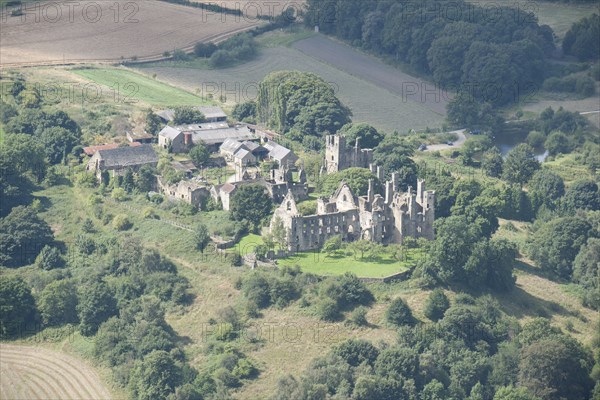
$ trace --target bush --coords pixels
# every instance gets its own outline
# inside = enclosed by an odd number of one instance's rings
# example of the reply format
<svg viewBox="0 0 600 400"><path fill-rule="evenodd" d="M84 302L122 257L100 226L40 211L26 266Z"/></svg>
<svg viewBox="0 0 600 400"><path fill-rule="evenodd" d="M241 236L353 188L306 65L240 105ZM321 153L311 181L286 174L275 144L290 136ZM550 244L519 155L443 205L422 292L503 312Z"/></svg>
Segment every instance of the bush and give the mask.
<svg viewBox="0 0 600 400"><path fill-rule="evenodd" d="M390 323L397 326L408 325L412 325L414 322L414 318L412 312L407 304L400 298L398 298L393 300L386 313L386 320Z"/></svg>
<svg viewBox="0 0 600 400"><path fill-rule="evenodd" d="M351 313L350 320L352 323L358 326L367 326L368 322L366 317L367 313L367 311L366 307L362 306L358 307Z"/></svg>
<svg viewBox="0 0 600 400"><path fill-rule="evenodd" d="M112 190L111 194L111 198L112 198L117 201L124 201L127 199L127 195L126 191L122 188L116 188Z"/></svg>
<svg viewBox="0 0 600 400"><path fill-rule="evenodd" d="M330 321L330 322L338 320L340 316L340 311L337 302L328 298L321 301L318 306L318 314L319 318L325 321Z"/></svg>
<svg viewBox="0 0 600 400"><path fill-rule="evenodd" d="M211 56L218 48L214 43L197 43L194 47L194 55L197 57L207 58Z"/></svg>
<svg viewBox="0 0 600 400"><path fill-rule="evenodd" d="M435 322L443 318L445 311L451 306L447 297L441 289L435 289L429 296L425 305L424 311L424 315L431 320Z"/></svg>
<svg viewBox="0 0 600 400"><path fill-rule="evenodd" d="M115 216L115 217L112 222L112 224L113 228L119 231L122 231L130 229L133 225L127 216L123 214L122 214Z"/></svg>
<svg viewBox="0 0 600 400"><path fill-rule="evenodd" d="M35 263L36 267L46 270L52 270L50 269L60 268L64 266L64 261L59 250L55 247L46 245L44 247L36 258Z"/></svg>

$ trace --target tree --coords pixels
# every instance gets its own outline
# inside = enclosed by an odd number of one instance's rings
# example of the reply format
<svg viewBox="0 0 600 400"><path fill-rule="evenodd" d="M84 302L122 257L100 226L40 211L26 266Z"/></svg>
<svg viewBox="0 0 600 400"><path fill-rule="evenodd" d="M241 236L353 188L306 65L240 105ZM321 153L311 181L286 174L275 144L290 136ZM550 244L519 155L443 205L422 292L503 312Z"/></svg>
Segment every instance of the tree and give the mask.
<svg viewBox="0 0 600 400"><path fill-rule="evenodd" d="M34 210L29 207L18 206L13 209L10 214L0 221L0 264L9 267L17 267L29 264L33 262L43 247L49 244L53 241L53 235L49 225L36 214Z"/></svg>
<svg viewBox="0 0 600 400"><path fill-rule="evenodd" d="M400 298L395 298L391 303L386 313L386 320L391 324L398 326L406 325L410 325L414 324L414 318L411 310L404 300Z"/></svg>
<svg viewBox="0 0 600 400"><path fill-rule="evenodd" d="M528 186L534 209L538 209L541 205L545 205L548 207L553 207L557 200L563 196L565 191L565 187L563 179L558 175L552 172L549 169L545 168L537 171L529 182Z"/></svg>
<svg viewBox="0 0 600 400"><path fill-rule="evenodd" d="M210 157L210 153L206 147L203 143L196 143L189 152L189 155L195 166L200 167L206 163Z"/></svg>
<svg viewBox="0 0 600 400"><path fill-rule="evenodd" d="M544 142L544 146L550 155L554 156L560 154L565 154L571 152L571 144L569 139L563 132L558 131L550 134Z"/></svg>
<svg viewBox="0 0 600 400"><path fill-rule="evenodd" d="M34 298L29 287L20 277L0 275L0 337L5 337L15 335L21 333L28 323L34 322L37 312Z"/></svg>
<svg viewBox="0 0 600 400"><path fill-rule="evenodd" d="M564 205L567 210L573 211L578 209L591 210L593 211L600 210L600 194L598 186L593 180L578 180L571 185L566 191L564 198Z"/></svg>
<svg viewBox="0 0 600 400"><path fill-rule="evenodd" d="M577 217L564 217L549 221L536 231L530 244L530 255L537 265L563 278L567 279L571 278L573 263L582 246L587 242L592 227L587 221Z"/></svg>
<svg viewBox="0 0 600 400"><path fill-rule="evenodd" d="M381 351L376 361L374 366L377 374L386 378L399 380L406 379L418 379L419 363L419 355L415 350L405 347L391 347Z"/></svg>
<svg viewBox="0 0 600 400"><path fill-rule="evenodd" d="M540 398L532 395L527 389L522 387L518 388L511 386L508 387L502 387L497 390L494 396L493 400L541 400Z"/></svg>
<svg viewBox="0 0 600 400"><path fill-rule="evenodd" d="M533 395L551 400L566 399L587 399L594 384L589 376L592 363L590 354L574 339L564 336L556 336L533 343L522 350L519 368L519 385L528 389Z"/></svg>
<svg viewBox="0 0 600 400"><path fill-rule="evenodd" d="M340 181L346 183L350 188L355 196L363 196L367 195L369 180L373 180L373 185L375 192L374 194L381 193L382 189L380 181L369 169L361 168L349 168L341 171L329 174L325 177L322 183L322 192L326 193L329 195L333 194L340 186Z"/></svg>
<svg viewBox="0 0 600 400"><path fill-rule="evenodd" d="M400 185L401 190L406 190L409 186L416 187L417 180L416 173L416 165L412 159L414 152L412 147L397 134L386 135L374 151L373 158L375 164L382 167L388 176L395 171L400 174Z"/></svg>
<svg viewBox="0 0 600 400"><path fill-rule="evenodd" d="M493 177L500 177L502 174L504 161L500 152L497 147L494 147L484 153L482 159L482 168L488 176Z"/></svg>
<svg viewBox="0 0 600 400"><path fill-rule="evenodd" d="M236 104L232 112L233 118L238 121L250 120L254 120L256 118L257 108L255 101L246 101L248 102L240 103Z"/></svg>
<svg viewBox="0 0 600 400"><path fill-rule="evenodd" d="M192 124L197 123L201 123L205 121L205 117L198 109L191 107L178 107L174 109L173 124L178 125Z"/></svg>
<svg viewBox="0 0 600 400"><path fill-rule="evenodd" d="M80 322L80 330L83 335L90 336L96 333L100 325L110 317L117 314L117 305L112 293L108 286L104 282L100 281L85 285L80 292L79 297L79 303L77 306L77 310Z"/></svg>
<svg viewBox="0 0 600 400"><path fill-rule="evenodd" d="M533 148L527 144L521 143L512 149L508 154L504 164L503 178L512 183L523 184L527 183L532 176L540 167L540 165L535 156Z"/></svg>
<svg viewBox="0 0 600 400"><path fill-rule="evenodd" d="M207 58L211 57L214 52L218 50L218 46L213 43L208 43L198 42L194 47L194 55L197 57Z"/></svg>
<svg viewBox="0 0 600 400"><path fill-rule="evenodd" d="M482 240L474 245L468 260L464 266L464 273L467 278L467 282L473 289L484 285L499 291L510 291L514 286L516 279L512 274L516 261L517 251L514 244L504 239L494 239L490 240Z"/></svg>
<svg viewBox="0 0 600 400"><path fill-rule="evenodd" d="M600 275L600 238L589 238L586 244L581 248L574 261L573 268L573 281L580 284L587 290L584 299L584 304L594 307L596 309L600 309L600 283L598 278Z"/></svg>
<svg viewBox="0 0 600 400"><path fill-rule="evenodd" d="M345 136L347 145L353 147L357 139L358 139L360 147L364 149L372 149L376 148L385 136L372 126L364 123L356 124L351 123L344 126L338 131L338 135Z"/></svg>
<svg viewBox="0 0 600 400"><path fill-rule="evenodd" d="M36 267L45 270L49 270L57 268L60 268L65 264L59 249L53 246L46 245L42 249L39 254L36 258L35 263Z"/></svg>
<svg viewBox="0 0 600 400"><path fill-rule="evenodd" d="M182 373L181 368L171 355L165 351L160 350L152 352L142 359L137 361L131 376L129 386L133 397L142 400L166 399L182 381Z"/></svg>
<svg viewBox="0 0 600 400"><path fill-rule="evenodd" d="M236 221L246 221L251 225L254 230L258 229L264 219L270 214L272 206L272 201L266 193L264 187L255 184L240 186L232 197L230 207L230 218Z"/></svg>
<svg viewBox="0 0 600 400"><path fill-rule="evenodd" d="M145 130L149 133L153 135L157 135L161 129L163 123L160 117L150 109L147 110L145 120L146 125Z"/></svg>
<svg viewBox="0 0 600 400"><path fill-rule="evenodd" d="M277 243L280 249L285 249L287 245L287 239L288 233L282 219L278 217L276 217L273 222L271 231L273 238L274 242Z"/></svg>
<svg viewBox="0 0 600 400"><path fill-rule="evenodd" d="M199 251L203 253L206 247L210 242L211 238L208 229L205 224L199 223L196 227L194 234L194 238L196 243L196 246Z"/></svg>
<svg viewBox="0 0 600 400"><path fill-rule="evenodd" d="M447 218L438 220L435 224L436 232L436 238L430 251L430 254L424 265L425 269L430 271L442 280L446 282L458 282L465 281L464 270L463 268L470 256L470 250L474 243L478 242L482 235L481 230L478 226L468 222L464 216L452 216Z"/></svg>
<svg viewBox="0 0 600 400"><path fill-rule="evenodd" d="M152 190L154 186L156 179L154 175L154 171L152 167L148 165L143 165L138 171L135 175L134 180L134 184L136 189L141 193L146 193Z"/></svg>
<svg viewBox="0 0 600 400"><path fill-rule="evenodd" d="M423 312L426 317L435 322L443 318L445 311L450 307L450 303L447 297L441 289L435 289L428 297Z"/></svg>
<svg viewBox="0 0 600 400"><path fill-rule="evenodd" d="M375 361L378 359L379 351L371 342L360 339L349 339L336 346L333 350L332 353L340 357L351 366L356 367L365 362L370 365L374 365Z"/></svg>
<svg viewBox="0 0 600 400"><path fill-rule="evenodd" d="M351 114L350 110L336 97L332 86L316 75L310 73L285 71L279 71L268 74L260 84L257 102L257 119L271 128L296 137L300 141L304 135L321 137L325 132L335 133L343 126L349 123Z"/></svg>
<svg viewBox="0 0 600 400"><path fill-rule="evenodd" d="M48 284L41 293L38 302L38 306L44 325L60 325L66 323L77 323L78 320L76 307L78 302L77 291L76 287L73 281L67 280L59 280Z"/></svg>
<svg viewBox="0 0 600 400"><path fill-rule="evenodd" d="M600 45L597 40L600 33L600 15L594 13L590 16L584 18L579 21L574 23L566 34L562 44L563 50L566 54L575 55L580 61L591 60L598 60L600 51Z"/></svg>
<svg viewBox="0 0 600 400"><path fill-rule="evenodd" d="M44 147L46 156L50 164L57 164L63 161L76 145L78 145L80 140L80 135L79 131L74 132L61 127L51 127L43 130L40 136L40 140Z"/></svg>
<svg viewBox="0 0 600 400"><path fill-rule="evenodd" d="M341 248L342 244L342 239L341 235L335 235L327 240L324 244L322 248L322 251L326 253L327 255L332 256L336 254Z"/></svg>

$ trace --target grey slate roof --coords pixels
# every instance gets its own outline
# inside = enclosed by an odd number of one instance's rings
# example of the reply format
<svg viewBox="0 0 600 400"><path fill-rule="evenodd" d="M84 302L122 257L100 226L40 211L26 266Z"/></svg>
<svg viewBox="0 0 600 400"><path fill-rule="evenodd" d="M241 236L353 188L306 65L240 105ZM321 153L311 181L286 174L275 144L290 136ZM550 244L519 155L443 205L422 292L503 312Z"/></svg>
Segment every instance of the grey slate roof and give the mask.
<svg viewBox="0 0 600 400"><path fill-rule="evenodd" d="M201 106L197 108L207 119L214 118L226 118L227 116L221 108L217 106Z"/></svg>
<svg viewBox="0 0 600 400"><path fill-rule="evenodd" d="M228 138L223 143L220 147L220 150L229 152L233 154L240 149L243 145L242 143L234 139Z"/></svg>
<svg viewBox="0 0 600 400"><path fill-rule="evenodd" d="M169 126L165 126L159 133L159 136L162 136L167 138L171 140L174 140L181 132L181 130Z"/></svg>
<svg viewBox="0 0 600 400"><path fill-rule="evenodd" d="M271 141L268 141L264 146L268 151L269 149L269 157L276 160L281 160L287 156L288 154L292 153L291 150L290 150L285 147L280 145L275 142Z"/></svg>
<svg viewBox="0 0 600 400"><path fill-rule="evenodd" d="M97 153L99 159L104 161L104 168L119 167L138 166L140 165L158 163L158 157L151 145L141 145L143 146L129 147L120 147L115 149L99 150Z"/></svg>
<svg viewBox="0 0 600 400"><path fill-rule="evenodd" d="M240 160L244 160L248 157L252 157L252 156L251 152L243 148L240 148L234 155L235 158Z"/></svg>

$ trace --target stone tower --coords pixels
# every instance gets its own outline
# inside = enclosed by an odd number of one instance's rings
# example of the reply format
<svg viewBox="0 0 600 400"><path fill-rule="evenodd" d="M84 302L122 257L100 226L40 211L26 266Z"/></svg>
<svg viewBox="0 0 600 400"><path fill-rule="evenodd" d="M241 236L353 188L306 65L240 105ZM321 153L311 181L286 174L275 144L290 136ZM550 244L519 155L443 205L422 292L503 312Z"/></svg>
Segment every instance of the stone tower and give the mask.
<svg viewBox="0 0 600 400"><path fill-rule="evenodd" d="M325 151L326 157L326 167L327 173L333 173L345 168L346 162L346 141L345 137L336 135L328 135L325 137L326 143L326 147Z"/></svg>

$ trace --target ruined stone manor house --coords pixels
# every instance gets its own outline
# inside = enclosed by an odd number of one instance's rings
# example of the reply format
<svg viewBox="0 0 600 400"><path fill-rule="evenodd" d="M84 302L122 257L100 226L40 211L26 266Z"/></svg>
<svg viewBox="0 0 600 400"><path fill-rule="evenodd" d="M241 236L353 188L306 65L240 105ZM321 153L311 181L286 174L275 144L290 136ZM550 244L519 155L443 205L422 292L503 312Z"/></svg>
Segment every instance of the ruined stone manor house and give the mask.
<svg viewBox="0 0 600 400"><path fill-rule="evenodd" d="M434 239L433 223L435 216L435 192L425 190L425 181L419 180L416 193L409 187L407 192L399 192L398 174L392 174L392 180L385 183L385 197L374 193L373 180L369 180L369 190L366 196L355 196L348 185L342 182L339 188L329 199L323 198L318 199L316 215L302 216L298 210L293 194L289 192L281 204L276 210L271 221L271 229L282 222L287 232L287 246L289 251L301 251L318 249L331 237L341 235L343 240L348 241L363 239L385 244L402 243L404 237L408 237Z"/></svg>

